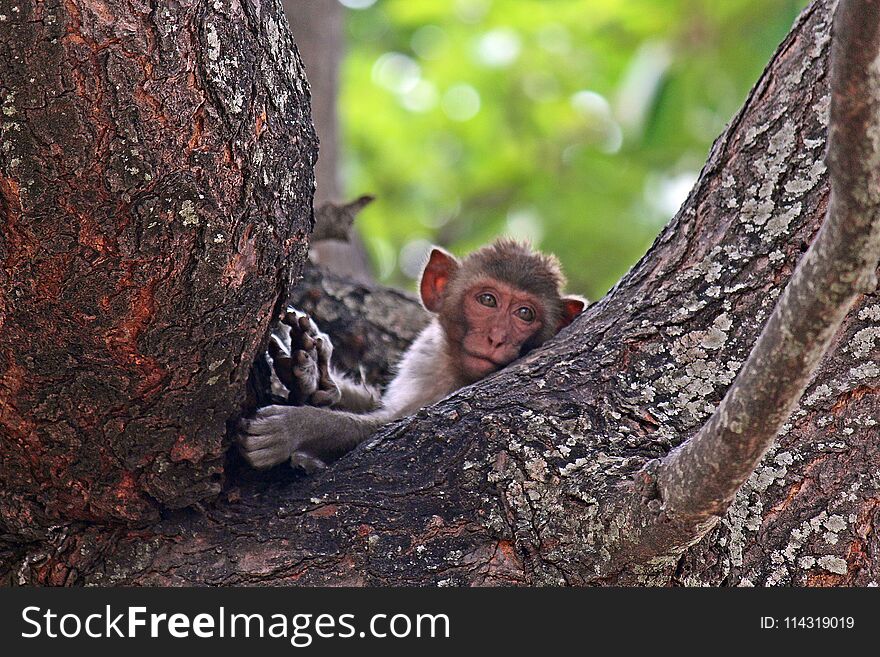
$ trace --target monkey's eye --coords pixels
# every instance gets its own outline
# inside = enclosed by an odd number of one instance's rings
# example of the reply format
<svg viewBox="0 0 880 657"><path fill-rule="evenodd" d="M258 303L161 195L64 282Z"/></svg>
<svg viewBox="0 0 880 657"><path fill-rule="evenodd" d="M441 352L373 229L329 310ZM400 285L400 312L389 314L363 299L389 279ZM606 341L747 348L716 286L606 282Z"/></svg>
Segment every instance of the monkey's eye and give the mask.
<svg viewBox="0 0 880 657"><path fill-rule="evenodd" d="M477 300L480 304L488 307L493 308L497 307L497 301L494 295L488 293L484 293L477 296Z"/></svg>
<svg viewBox="0 0 880 657"><path fill-rule="evenodd" d="M535 320L535 311L528 307L521 307L514 313L518 318L527 323L530 323Z"/></svg>

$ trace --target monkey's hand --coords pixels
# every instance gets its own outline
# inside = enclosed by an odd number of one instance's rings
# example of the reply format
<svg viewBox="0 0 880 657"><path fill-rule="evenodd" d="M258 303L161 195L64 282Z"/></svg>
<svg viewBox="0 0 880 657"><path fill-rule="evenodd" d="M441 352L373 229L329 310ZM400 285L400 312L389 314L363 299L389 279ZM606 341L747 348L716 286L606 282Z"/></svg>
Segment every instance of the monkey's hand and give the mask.
<svg viewBox="0 0 880 657"><path fill-rule="evenodd" d="M277 405L272 405L258 409L254 418L240 420L240 434L238 440L241 453L251 466L258 469L264 469L289 460L303 442L308 439L310 432L310 424L300 411L307 411L309 407ZM324 467L323 462L316 458L311 462L303 465L308 472Z"/></svg>
<svg viewBox="0 0 880 657"><path fill-rule="evenodd" d="M299 467L309 472L326 467L326 463L351 450L375 431L379 423L370 417L306 406L271 405L258 409L254 418L241 420L238 440L241 452L250 465L259 469L268 468L288 460L292 467Z"/></svg>
<svg viewBox="0 0 880 657"><path fill-rule="evenodd" d="M289 307L282 316L280 322L270 338L268 349L268 353L272 360L272 367L274 374L287 391L287 398L290 403L297 405L327 406L337 403L341 397L341 390L331 374L330 362L333 346L328 336L320 331L310 317L298 310Z"/></svg>

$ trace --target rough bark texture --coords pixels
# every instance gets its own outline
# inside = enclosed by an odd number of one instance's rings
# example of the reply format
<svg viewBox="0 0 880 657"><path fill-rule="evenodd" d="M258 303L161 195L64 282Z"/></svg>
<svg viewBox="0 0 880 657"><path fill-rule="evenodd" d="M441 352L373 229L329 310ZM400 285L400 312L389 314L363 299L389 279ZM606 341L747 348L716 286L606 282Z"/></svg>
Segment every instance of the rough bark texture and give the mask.
<svg viewBox="0 0 880 657"><path fill-rule="evenodd" d="M696 542L723 517L742 485L752 473L801 398L841 323L861 293L872 293L877 287L876 271L880 260L880 191L876 182L880 151L875 135L880 134L880 10L876 0L840 0L834 16L830 80L831 99L826 162L829 166L831 192L826 217L818 233L787 283L748 358L714 413L697 434L661 460L651 461L636 475L636 485L621 492L618 504L606 504L606 523L623 525L627 548L615 541L616 562L642 562L662 554L681 552L681 546Z"/></svg>
<svg viewBox="0 0 880 657"><path fill-rule="evenodd" d="M265 474L245 470L232 456L225 495L208 507L167 512L161 521L142 528L110 530L83 523L58 527L46 543L4 559L4 573L20 583L161 584L546 584L829 585L880 584L880 433L877 422L880 388L880 294L862 296L845 321L795 412L719 525L695 545L638 565L615 563L613 549L623 527L604 523L603 508L644 464L685 441L704 424L741 367L794 268L821 224L829 198L823 157L830 99L826 75L833 1L817 0L802 16L736 118L714 146L695 190L649 252L613 290L545 348L437 405L391 425L363 447L318 476L302 477L282 467ZM348 312L366 300L361 287L336 287L325 313ZM318 309L325 300L322 281L310 285ZM394 316L383 323L396 329L402 320Z"/></svg>
<svg viewBox="0 0 880 657"><path fill-rule="evenodd" d="M152 521L163 509L184 507L220 492L227 421L238 413L250 365L291 274L305 259L314 185L313 168L317 148L309 114L308 87L278 1L250 0L155 2L127 0L1 1L0 6L0 91L3 105L0 144L0 532L7 541L38 539L71 521Z"/></svg>

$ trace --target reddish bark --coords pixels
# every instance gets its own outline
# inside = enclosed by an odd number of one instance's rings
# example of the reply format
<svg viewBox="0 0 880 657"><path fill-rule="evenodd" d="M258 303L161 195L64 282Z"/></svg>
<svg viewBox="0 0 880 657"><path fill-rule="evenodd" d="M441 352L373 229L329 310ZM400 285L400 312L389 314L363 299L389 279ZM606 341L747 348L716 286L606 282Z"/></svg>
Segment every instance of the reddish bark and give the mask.
<svg viewBox="0 0 880 657"><path fill-rule="evenodd" d="M226 421L237 414L248 370L293 267L300 267L307 248L316 149L304 76L278 3L242 1L157 3L135 0L4 1L0 3L0 77L4 101L0 166L0 389L0 533L39 539L49 526L72 521L141 521L157 519L160 508L179 508L218 493L222 479Z"/></svg>

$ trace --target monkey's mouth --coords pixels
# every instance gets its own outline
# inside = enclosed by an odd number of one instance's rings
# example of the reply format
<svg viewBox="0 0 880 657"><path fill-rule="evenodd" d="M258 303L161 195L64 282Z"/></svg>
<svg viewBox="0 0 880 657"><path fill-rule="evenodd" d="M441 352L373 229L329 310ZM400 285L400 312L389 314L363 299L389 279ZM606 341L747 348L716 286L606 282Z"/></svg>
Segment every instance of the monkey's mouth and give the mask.
<svg viewBox="0 0 880 657"><path fill-rule="evenodd" d="M465 355L467 359L477 366L474 369L488 372L497 370L502 368L506 364L498 362L487 356L469 351L464 351Z"/></svg>

